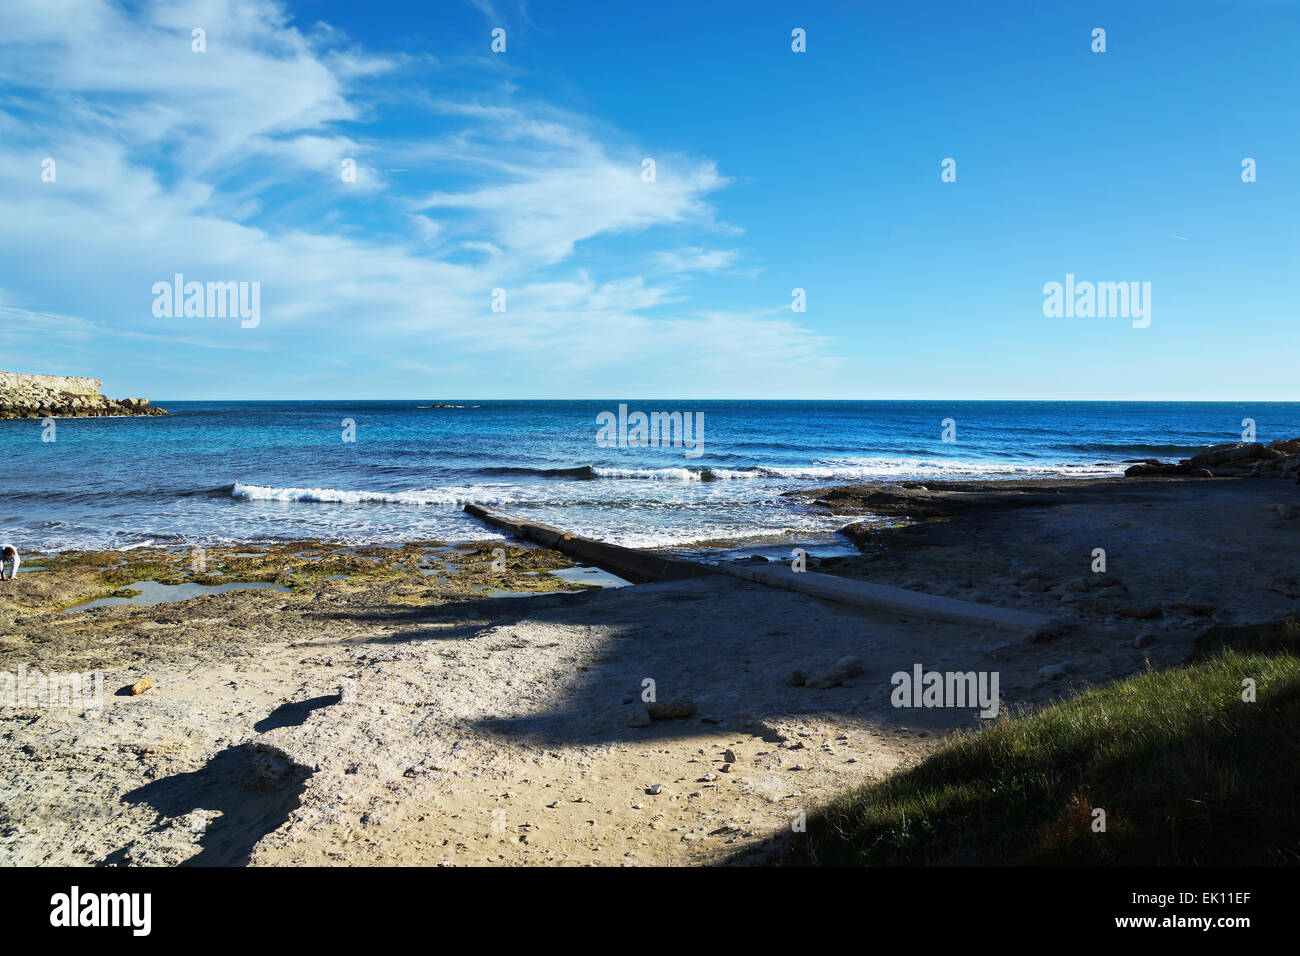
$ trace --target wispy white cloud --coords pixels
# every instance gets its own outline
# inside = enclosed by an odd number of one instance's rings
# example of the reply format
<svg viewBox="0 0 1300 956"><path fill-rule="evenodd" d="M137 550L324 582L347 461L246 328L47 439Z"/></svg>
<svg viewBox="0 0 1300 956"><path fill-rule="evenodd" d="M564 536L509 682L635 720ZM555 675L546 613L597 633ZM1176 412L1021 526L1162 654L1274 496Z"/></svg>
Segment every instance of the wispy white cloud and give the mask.
<svg viewBox="0 0 1300 956"><path fill-rule="evenodd" d="M7 0L0 14L0 222L0 250L17 278L7 280L10 337L45 322L52 344L78 337L183 349L276 350L290 367L296 350L347 355L363 344L378 359L417 373L465 367L472 357L515 364L510 373L554 394L555 380L537 365L605 372L611 382L673 383L689 372L743 384L766 369L814 378L832 367L825 342L788 319L761 312L717 313L692 303L692 277L737 268L741 251L709 248L707 237L741 232L718 219L711 197L729 183L711 160L642 148L624 133L485 81L482 91L419 96L410 72L431 64L357 48L323 23L303 34L272 0L197 0L124 6L101 0ZM192 279L260 281L263 323L254 331L204 320L157 319L151 314L151 286L179 272ZM406 83L438 132L419 136L381 119L385 103ZM599 244L635 237L644 251L633 260L600 256ZM191 29L206 29L207 53L191 52ZM641 159L655 154L657 181L642 181ZM494 288L507 289L507 313L490 310ZM41 159L57 162L56 182L41 182ZM356 160L357 182L343 182L339 165ZM617 365L630 360L644 363L633 377Z"/></svg>

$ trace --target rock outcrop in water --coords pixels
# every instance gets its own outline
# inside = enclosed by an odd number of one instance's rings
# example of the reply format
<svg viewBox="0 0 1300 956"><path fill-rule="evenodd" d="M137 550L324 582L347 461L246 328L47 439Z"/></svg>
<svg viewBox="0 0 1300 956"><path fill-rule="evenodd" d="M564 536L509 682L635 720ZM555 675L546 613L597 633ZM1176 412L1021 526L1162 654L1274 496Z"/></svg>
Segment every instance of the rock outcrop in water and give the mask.
<svg viewBox="0 0 1300 956"><path fill-rule="evenodd" d="M139 398L109 399L101 394L102 380L90 378L0 372L0 420L21 419L40 419L48 417L85 417L166 415L166 410L153 407L149 399Z"/></svg>
<svg viewBox="0 0 1300 956"><path fill-rule="evenodd" d="M1266 445L1259 442L1240 442L1219 444L1205 448L1192 457L1176 463L1166 463L1150 459L1135 463L1124 472L1126 476L1188 475L1206 477L1242 476L1295 478L1300 476L1300 437L1288 440L1276 440Z"/></svg>

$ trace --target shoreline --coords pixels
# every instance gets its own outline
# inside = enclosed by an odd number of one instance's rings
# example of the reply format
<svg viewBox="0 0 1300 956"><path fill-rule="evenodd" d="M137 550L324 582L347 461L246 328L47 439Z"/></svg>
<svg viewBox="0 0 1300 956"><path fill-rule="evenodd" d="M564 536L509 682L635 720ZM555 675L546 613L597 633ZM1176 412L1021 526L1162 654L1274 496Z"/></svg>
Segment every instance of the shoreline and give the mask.
<svg viewBox="0 0 1300 956"><path fill-rule="evenodd" d="M792 533L774 530L734 538L713 536L689 542L640 547L635 550L667 555L713 553L718 555L801 545L820 538L827 544L839 543L844 548L853 548L852 539L842 535L841 529L829 528L822 532L807 531ZM830 490L866 488L892 489L921 484L954 488L960 485L985 486L990 490L1017 485L1077 484L1086 485L1109 481L1134 482L1119 475L1075 478L1047 475L1031 478L981 479L957 478L934 480L923 483L909 479L869 484L846 482L810 488L797 487L775 492L776 497L811 505L820 504L813 499ZM419 535L403 538L379 537L350 540L309 537L262 535L233 541L229 538L209 539L196 537L162 542L159 547L177 551L195 548L229 548L241 545L273 547L299 541L318 546L345 549L381 547L400 548L426 539ZM80 546L42 550L30 547L21 549L25 555L70 555L99 552L126 552L155 544L160 537L145 538L141 541L118 548L100 548ZM470 546L505 539L487 525L475 522L485 537L454 540L448 546ZM466 502L446 506L454 512L462 511ZM857 515L852 510L836 514L847 519ZM898 516L882 512L878 515L882 520Z"/></svg>
<svg viewBox="0 0 1300 956"><path fill-rule="evenodd" d="M987 629L867 611L720 575L615 589L555 588L542 572L573 566L555 551L493 541L474 549L429 542L403 549L339 549L301 542L242 559L237 548L207 556L243 577L293 584L289 591L241 590L159 605L103 607L62 615L65 600L134 581L145 570L172 580L190 572L158 548L114 553L111 580L83 553L0 587L0 671L103 672L107 693L100 711L0 706L0 860L5 863L222 864L388 863L649 865L723 862L738 850L760 849L789 826L789 816L923 760L950 734L983 725L973 710L899 710L890 705L890 674L913 668L998 671L1003 714L1184 660L1207 628L1293 614L1300 594L1300 521L1284 518L1275 506L1298 500L1295 484L1274 480L1129 478L1012 490L994 481L960 489L902 489L903 498L958 510L876 529L864 552L817 561L818 571L1067 618L1073 627L1047 640L1029 641ZM689 697L694 712L644 723L643 679L654 679L661 702ZM792 684L791 671L819 674L845 656L859 659L863 673L813 686ZM474 589L500 584L490 567L493 546L507 553L507 588L526 596L504 602ZM1108 552L1105 573L1089 571L1097 546ZM147 677L153 686L138 697L118 691ZM429 577L420 567L446 560L457 568ZM879 492L839 485L844 500ZM1006 507L1008 500L1027 493L1036 507Z"/></svg>

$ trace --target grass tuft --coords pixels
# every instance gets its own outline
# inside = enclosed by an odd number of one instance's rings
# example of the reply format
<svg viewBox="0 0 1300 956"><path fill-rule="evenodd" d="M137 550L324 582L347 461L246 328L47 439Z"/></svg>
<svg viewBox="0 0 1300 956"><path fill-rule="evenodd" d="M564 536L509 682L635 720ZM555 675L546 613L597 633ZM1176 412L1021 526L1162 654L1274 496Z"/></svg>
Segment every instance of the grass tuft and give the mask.
<svg viewBox="0 0 1300 956"><path fill-rule="evenodd" d="M1268 625L1213 629L1200 641L1195 658L1178 668L1141 674L1032 711L1017 711L980 730L958 734L919 766L840 797L809 818L807 833L790 837L775 862L788 865L1292 865L1300 863L1300 680L1300 620L1291 619ZM1243 701L1243 681L1255 682L1255 702ZM1097 809L1105 810L1105 832L1095 830Z"/></svg>

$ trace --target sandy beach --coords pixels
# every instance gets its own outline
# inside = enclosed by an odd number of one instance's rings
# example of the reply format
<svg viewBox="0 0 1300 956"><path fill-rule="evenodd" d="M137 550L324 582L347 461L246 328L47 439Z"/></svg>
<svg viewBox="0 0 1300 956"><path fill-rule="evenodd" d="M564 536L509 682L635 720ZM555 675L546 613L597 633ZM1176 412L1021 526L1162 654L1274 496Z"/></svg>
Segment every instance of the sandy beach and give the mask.
<svg viewBox="0 0 1300 956"><path fill-rule="evenodd" d="M1070 626L1048 640L873 611L721 576L602 589L566 583L548 572L571 567L571 559L543 548L505 547L505 572L492 569L494 543L448 549L433 542L357 551L312 543L209 552L201 575L181 556L146 548L120 553L29 556L31 570L0 588L0 669L47 673L104 672L103 708L0 706L0 864L662 865L764 860L776 839L798 839L791 822L842 791L918 762L949 733L979 726L974 709L895 709L889 676L913 668L998 671L1004 713L1185 658L1197 636L1214 623L1252 623L1294 611L1300 594L1300 520L1293 520L1296 484L1272 479L1168 477L1020 484L988 482L924 488L839 487L807 495L846 515L858 509L896 518L857 537L860 556L809 560L818 571L1058 617ZM220 567L233 579L272 585L158 604L68 608L116 592L131 580L218 581ZM847 656L860 660L863 672L821 690L789 683L791 670L818 672ZM692 712L640 726L647 678L661 703L688 697ZM1106 551L1106 573L1092 571L1097 547ZM124 689L147 677L153 686L135 697Z"/></svg>

